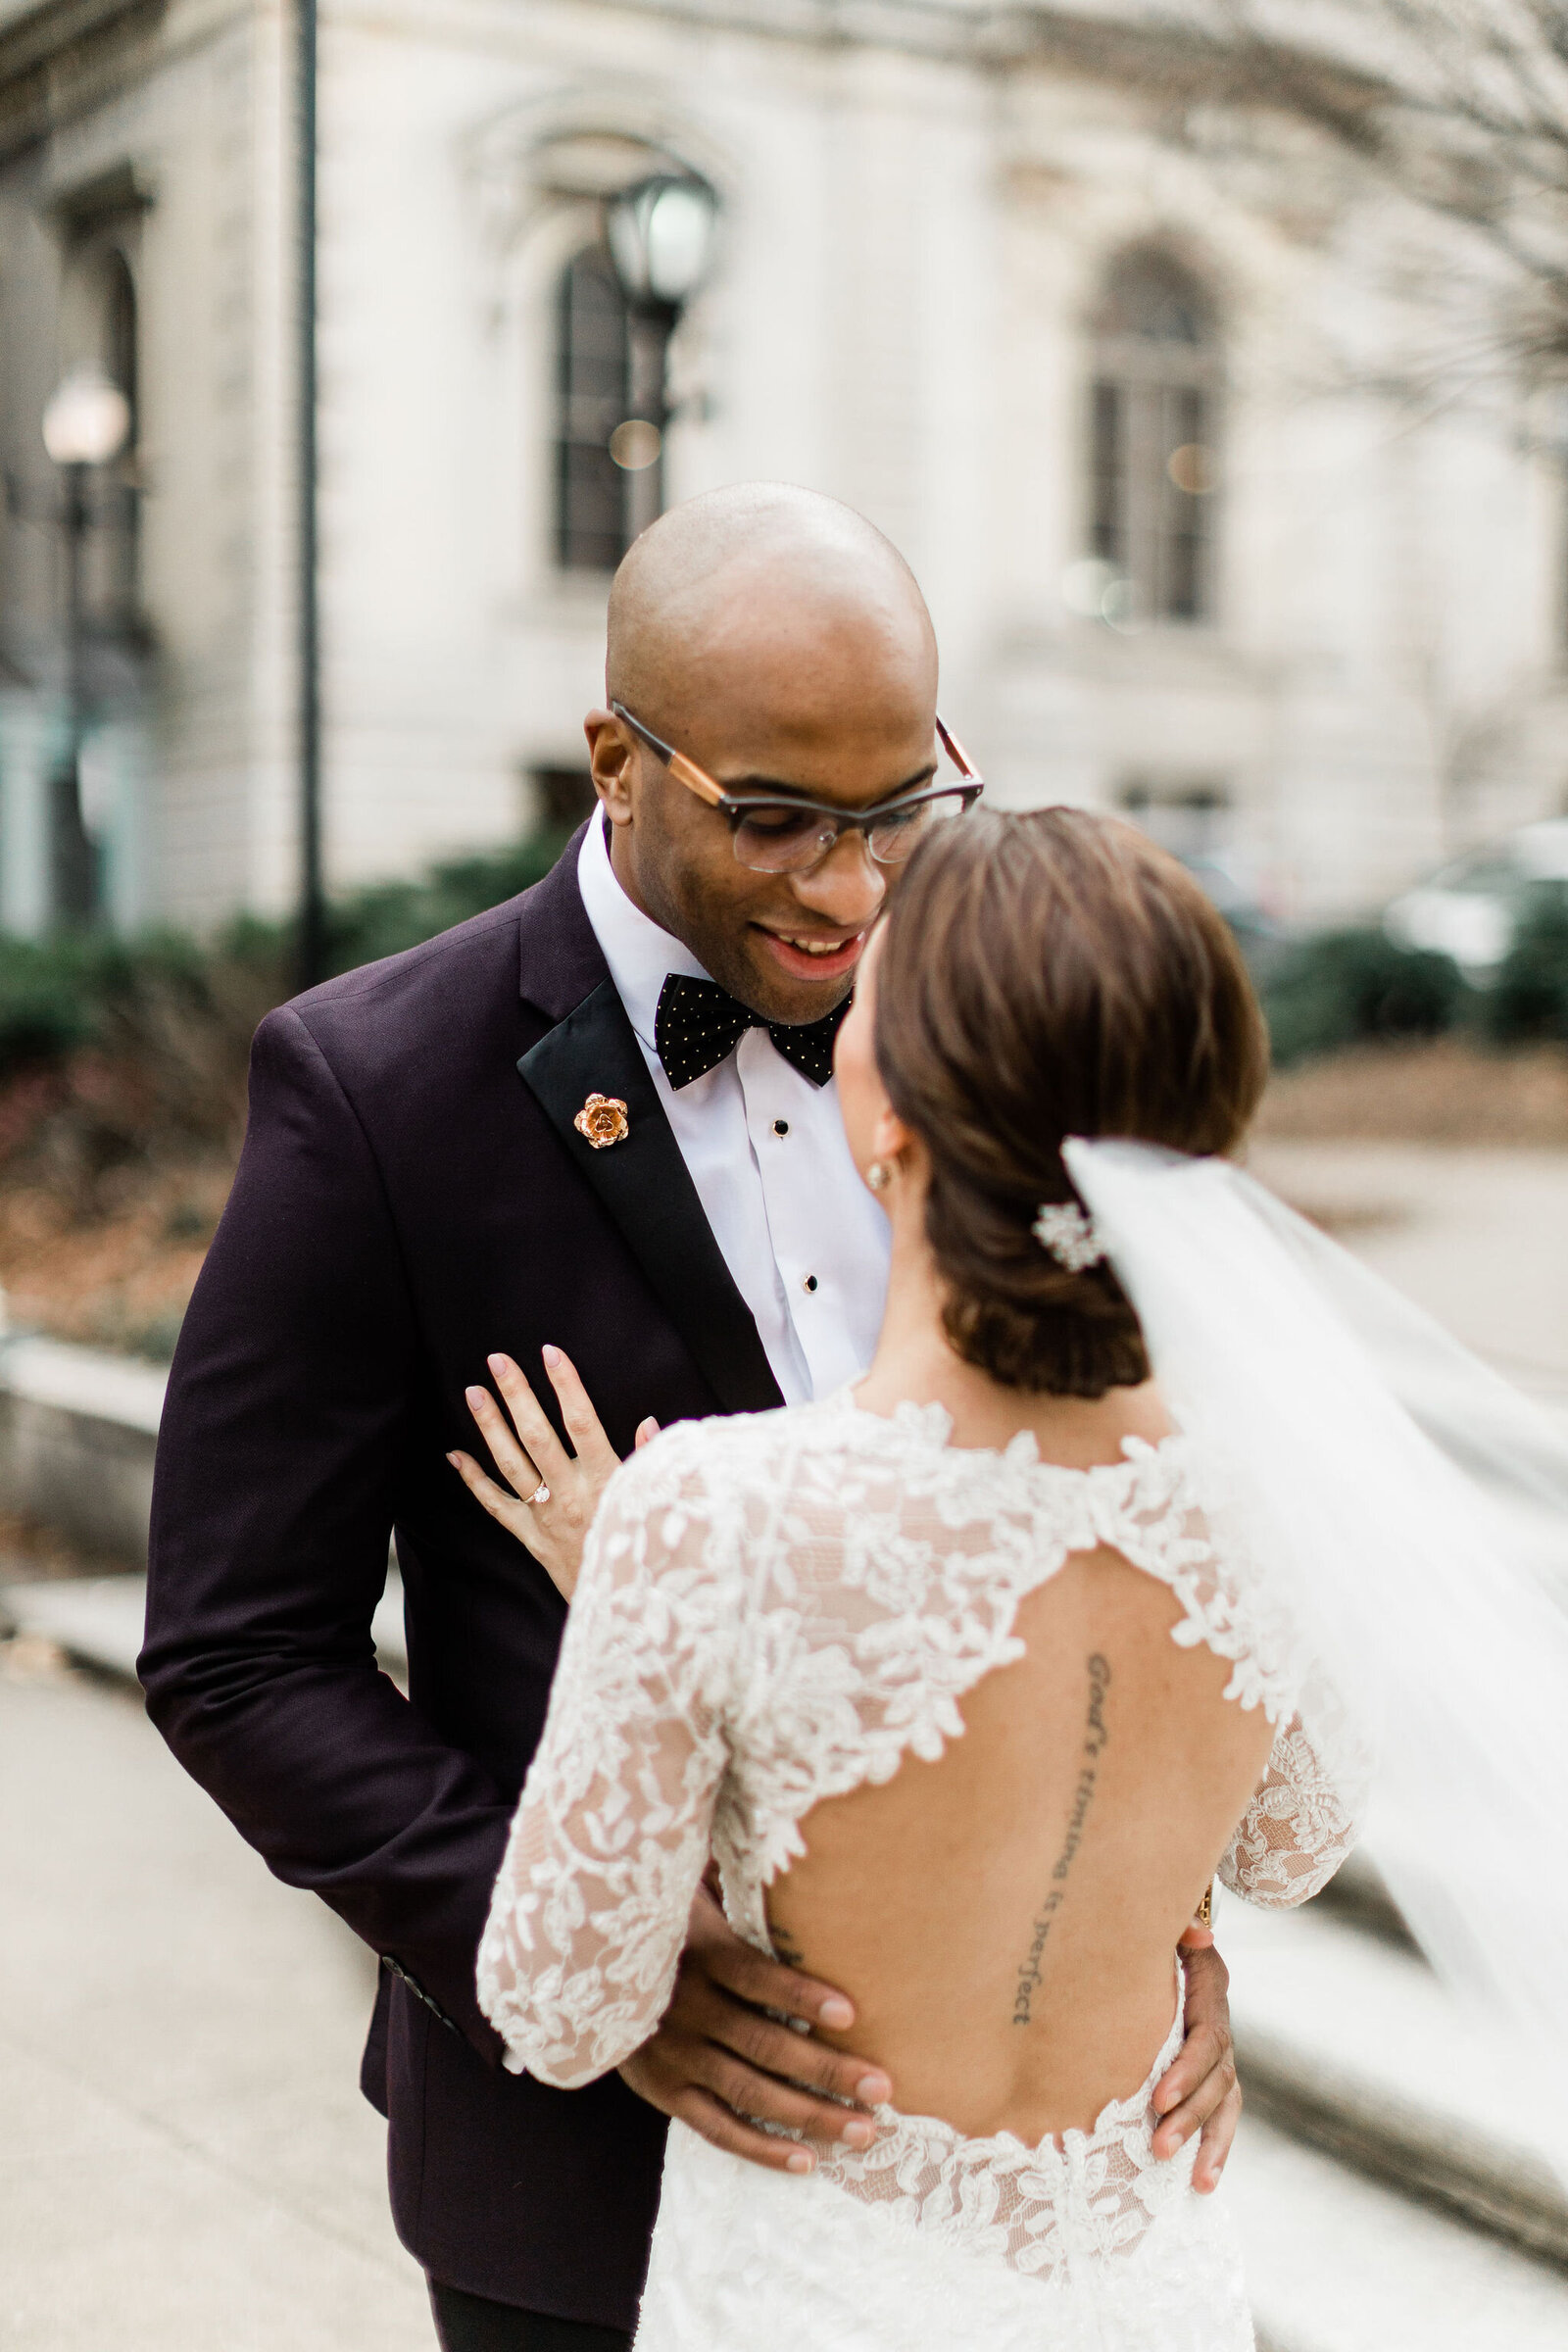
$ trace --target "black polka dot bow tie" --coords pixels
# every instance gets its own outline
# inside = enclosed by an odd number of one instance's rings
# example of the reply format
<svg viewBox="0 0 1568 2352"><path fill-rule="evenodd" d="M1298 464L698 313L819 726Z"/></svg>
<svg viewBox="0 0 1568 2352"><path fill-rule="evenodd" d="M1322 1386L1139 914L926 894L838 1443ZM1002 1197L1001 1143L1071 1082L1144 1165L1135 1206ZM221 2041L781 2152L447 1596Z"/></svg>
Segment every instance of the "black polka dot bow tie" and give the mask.
<svg viewBox="0 0 1568 2352"><path fill-rule="evenodd" d="M679 1090L709 1072L733 1052L750 1027L765 1027L776 1050L815 1086L823 1086L831 1075L834 1039L848 1008L848 999L815 1022L805 1024L769 1023L713 981L670 973L662 984L656 1013L656 1050L672 1088Z"/></svg>

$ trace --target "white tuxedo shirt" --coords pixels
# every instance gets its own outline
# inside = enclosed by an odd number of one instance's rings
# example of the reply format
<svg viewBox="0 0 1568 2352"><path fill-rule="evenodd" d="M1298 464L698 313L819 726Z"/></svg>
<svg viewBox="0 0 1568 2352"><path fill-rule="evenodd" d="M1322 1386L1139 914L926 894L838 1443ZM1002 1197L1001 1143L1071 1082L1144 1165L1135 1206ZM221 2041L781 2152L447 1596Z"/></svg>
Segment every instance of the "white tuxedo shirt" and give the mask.
<svg viewBox="0 0 1568 2352"><path fill-rule="evenodd" d="M659 996L667 973L709 978L692 954L632 904L613 874L602 817L595 816L580 847L578 876L585 908L720 1250L753 1316L780 1391L790 1404L824 1396L866 1370L884 1310L890 1248L889 1223L856 1171L843 1132L833 1079L819 1089L776 1053L765 1028L752 1028L724 1061L678 1091L671 1087L657 1054L655 1028Z"/></svg>

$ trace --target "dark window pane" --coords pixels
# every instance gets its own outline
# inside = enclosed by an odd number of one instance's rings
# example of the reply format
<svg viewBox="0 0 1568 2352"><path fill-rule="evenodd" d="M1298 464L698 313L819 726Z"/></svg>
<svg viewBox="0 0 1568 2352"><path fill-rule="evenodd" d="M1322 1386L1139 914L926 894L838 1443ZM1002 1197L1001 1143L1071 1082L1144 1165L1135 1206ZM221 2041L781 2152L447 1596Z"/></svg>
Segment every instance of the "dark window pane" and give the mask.
<svg viewBox="0 0 1568 2352"><path fill-rule="evenodd" d="M615 444L628 466L617 466L611 452L616 428L630 417L643 417L662 430L667 322L630 316L605 249L593 246L576 255L563 274L558 312L556 535L558 560L566 569L613 570L637 532L658 516L662 507L662 454L657 437L652 463L634 465L625 443Z"/></svg>
<svg viewBox="0 0 1568 2352"><path fill-rule="evenodd" d="M577 256L567 268L563 280L563 329L560 352L561 384L567 396L589 395L619 401L625 390L627 359L627 324L624 305L607 260L591 250Z"/></svg>
<svg viewBox="0 0 1568 2352"><path fill-rule="evenodd" d="M559 446L558 505L560 561L564 567L612 571L626 550L623 478L605 448L564 440Z"/></svg>
<svg viewBox="0 0 1568 2352"><path fill-rule="evenodd" d="M1094 385L1092 412L1092 551L1095 556L1121 568L1125 560L1125 395L1117 385L1100 380Z"/></svg>
<svg viewBox="0 0 1568 2352"><path fill-rule="evenodd" d="M558 321L557 555L564 568L602 571L615 568L628 544L626 478L608 453L609 437L627 410L629 350L626 310L607 256L592 247L570 261L562 278Z"/></svg>
<svg viewBox="0 0 1568 2352"><path fill-rule="evenodd" d="M1191 530L1177 530L1170 535L1165 552L1164 603L1161 617L1191 622L1201 617L1200 578L1201 543L1198 534Z"/></svg>
<svg viewBox="0 0 1568 2352"><path fill-rule="evenodd" d="M1195 278L1164 255L1142 252L1125 257L1111 274L1101 316L1101 339L1091 396L1090 551L1128 581L1130 609L1154 619L1193 624L1209 616L1218 368L1211 305Z"/></svg>
<svg viewBox="0 0 1568 2352"><path fill-rule="evenodd" d="M1164 471L1159 509L1161 545L1156 557L1160 585L1160 616L1189 622L1203 617L1207 491L1200 486L1207 480L1207 401L1202 391L1181 386L1165 393ZM1204 452L1201 463L1192 453Z"/></svg>
<svg viewBox="0 0 1568 2352"><path fill-rule="evenodd" d="M1206 439L1206 400L1202 391L1184 387L1173 394L1173 423L1174 443L1176 447L1203 445Z"/></svg>

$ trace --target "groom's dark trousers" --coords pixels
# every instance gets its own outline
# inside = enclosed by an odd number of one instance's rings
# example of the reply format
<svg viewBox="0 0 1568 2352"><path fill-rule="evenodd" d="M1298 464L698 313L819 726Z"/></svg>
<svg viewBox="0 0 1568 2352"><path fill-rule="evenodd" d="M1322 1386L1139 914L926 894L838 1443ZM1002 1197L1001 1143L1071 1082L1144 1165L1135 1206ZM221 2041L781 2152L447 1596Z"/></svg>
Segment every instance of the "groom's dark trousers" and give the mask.
<svg viewBox="0 0 1568 2352"><path fill-rule="evenodd" d="M582 907L573 846L539 887L416 951L326 984L267 1018L253 1049L250 1124L234 1190L190 1305L172 1373L157 1465L144 1681L151 1715L176 1754L283 1881L319 1893L385 1960L362 2074L367 2095L388 2116L391 2197L399 2235L434 2278L466 2295L602 2329L633 2327L657 2198L664 2124L615 2078L568 2094L502 2070L499 2042L475 2005L474 1956L514 1802L541 1730L565 1609L546 1576L471 1500L443 1456L475 1441L462 1393L499 1348L532 1368L549 1341L572 1354L618 1451L629 1451L637 1422L767 1407L780 1401L756 1327L724 1265ZM377 1671L369 1633L393 1531L406 1588L409 1698ZM591 1091L627 1102L627 1139L596 1152L571 1124Z"/></svg>
<svg viewBox="0 0 1568 2352"><path fill-rule="evenodd" d="M531 2313L431 2281L430 2294L440 2352L628 2352L632 2337L624 2330L605 2328Z"/></svg>

